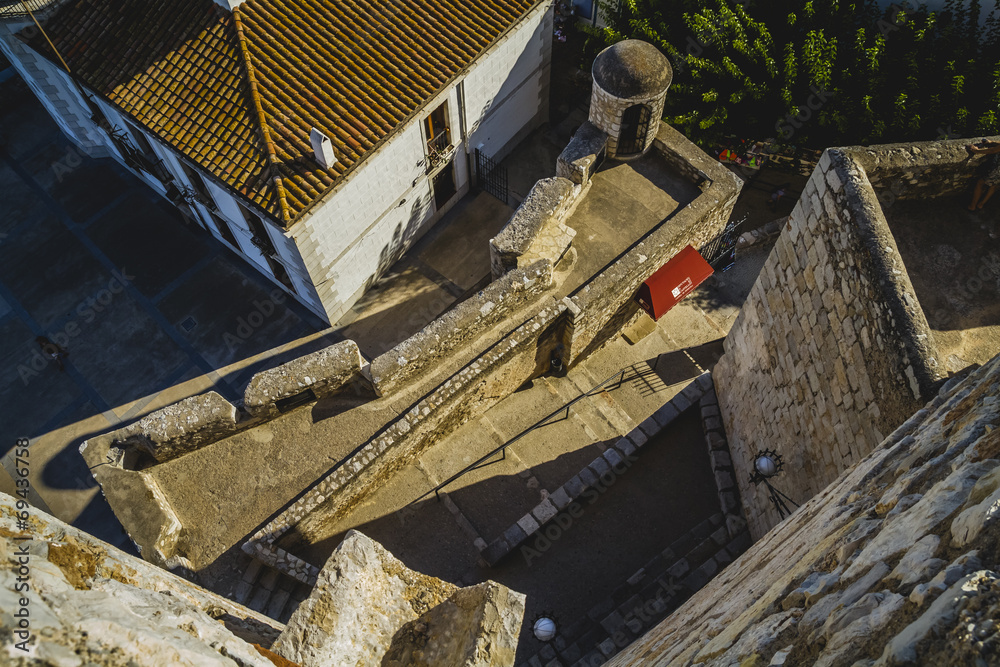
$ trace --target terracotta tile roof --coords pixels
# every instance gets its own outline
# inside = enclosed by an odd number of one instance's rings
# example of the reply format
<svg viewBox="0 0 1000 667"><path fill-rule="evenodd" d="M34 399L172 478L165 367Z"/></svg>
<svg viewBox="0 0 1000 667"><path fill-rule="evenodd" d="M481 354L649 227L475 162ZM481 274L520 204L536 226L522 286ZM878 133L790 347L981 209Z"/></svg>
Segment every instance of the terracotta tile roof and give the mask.
<svg viewBox="0 0 1000 667"><path fill-rule="evenodd" d="M75 76L132 116L151 131L287 227L503 33L539 0L249 0L230 13L208 0L70 0L45 25L46 32ZM325 170L314 160L309 138L310 127L316 127L331 137L339 163ZM34 49L60 64L42 34L26 40Z"/></svg>

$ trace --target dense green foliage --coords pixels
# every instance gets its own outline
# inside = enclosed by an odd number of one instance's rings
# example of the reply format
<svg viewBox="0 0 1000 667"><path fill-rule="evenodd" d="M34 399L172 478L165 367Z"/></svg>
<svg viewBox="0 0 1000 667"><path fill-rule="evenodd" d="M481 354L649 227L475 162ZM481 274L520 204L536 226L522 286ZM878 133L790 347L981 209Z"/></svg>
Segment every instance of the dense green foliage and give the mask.
<svg viewBox="0 0 1000 667"><path fill-rule="evenodd" d="M748 138L773 137L781 141L814 146L862 144L1000 133L1000 8L995 0L984 0L992 10L984 25L979 25L980 0L948 0L938 13L903 3L882 11L870 0L745 0L621 0L614 10L603 9L609 27L593 31L592 48L628 38L644 39L658 46L670 59L676 71L665 111L666 120L702 143L730 134Z"/></svg>

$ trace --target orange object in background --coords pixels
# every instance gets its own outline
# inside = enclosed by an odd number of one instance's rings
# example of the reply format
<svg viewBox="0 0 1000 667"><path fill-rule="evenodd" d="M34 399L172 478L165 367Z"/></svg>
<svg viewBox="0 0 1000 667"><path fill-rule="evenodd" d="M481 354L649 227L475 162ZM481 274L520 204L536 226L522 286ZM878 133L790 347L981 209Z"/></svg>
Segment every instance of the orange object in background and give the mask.
<svg viewBox="0 0 1000 667"><path fill-rule="evenodd" d="M688 245L645 281L640 287L635 296L637 302L653 320L657 320L706 279L714 273L713 269L692 246Z"/></svg>

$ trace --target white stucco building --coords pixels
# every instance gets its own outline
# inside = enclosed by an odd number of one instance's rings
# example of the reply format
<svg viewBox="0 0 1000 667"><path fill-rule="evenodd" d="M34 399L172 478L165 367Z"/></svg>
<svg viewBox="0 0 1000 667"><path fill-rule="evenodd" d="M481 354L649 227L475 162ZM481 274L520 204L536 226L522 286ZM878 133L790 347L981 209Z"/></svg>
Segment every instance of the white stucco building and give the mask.
<svg viewBox="0 0 1000 667"><path fill-rule="evenodd" d="M547 117L552 29L552 0L416 0L384 3L329 0L27 0L23 3L0 0L0 47L68 137L92 157L112 156L321 317L335 323L379 276L469 189L475 178L474 151L499 159Z"/></svg>

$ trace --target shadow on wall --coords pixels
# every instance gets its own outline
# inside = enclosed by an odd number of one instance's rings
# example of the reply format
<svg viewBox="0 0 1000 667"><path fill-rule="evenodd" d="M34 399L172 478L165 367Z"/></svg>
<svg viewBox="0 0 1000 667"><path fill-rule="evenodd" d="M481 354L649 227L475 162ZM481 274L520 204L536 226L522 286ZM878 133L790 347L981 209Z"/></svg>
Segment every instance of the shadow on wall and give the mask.
<svg viewBox="0 0 1000 667"><path fill-rule="evenodd" d="M722 354L722 338L693 348L671 352L631 365L632 372L626 371L624 382L644 396L660 393L680 384L690 382L691 378L712 367ZM304 536L295 525L277 542L278 546L320 567L335 546L347 529L357 526L350 521L351 512L343 512L339 506L332 508L326 503L308 515L310 535ZM496 468L498 476L461 489L459 480L443 489L456 497L470 494L477 497L484 512L484 524L502 523L496 530L501 531L521 517L526 509L518 507L515 515L498 518L494 514L504 515L504 508L485 509L492 503L481 498L523 499L525 508L532 508L538 501L536 490L526 495L513 487L483 496L483 489L494 483L504 487L503 474L506 469L520 469L523 464L515 457L500 458L500 453L468 471L466 481L474 479L481 470ZM601 453L599 449L594 449L595 444L608 445L618 441L618 436L602 443L591 443L530 470L550 488L555 489ZM526 437L516 447L545 448L547 430L553 438L558 431L557 425L566 420L560 406L542 426L528 427L521 433ZM426 500L418 500L396 513L401 516L412 515L414 507L422 507L435 498L431 496ZM456 474L474 462L470 456L463 461L456 461L446 475ZM547 365L548 359L540 349L535 361ZM476 454L484 457L491 449L485 446ZM487 541L500 535L481 534ZM520 486L524 485L525 476L519 473ZM592 400L603 400L598 392ZM519 435L510 437L509 442L515 440ZM332 510L330 517L323 516Z"/></svg>
<svg viewBox="0 0 1000 667"><path fill-rule="evenodd" d="M994 202L978 213L967 211L968 195L957 197L916 201L900 201L886 211L886 218L921 306L931 328L940 331L964 330L1000 325L1000 244L988 234L1000 228L1000 201Z"/></svg>

